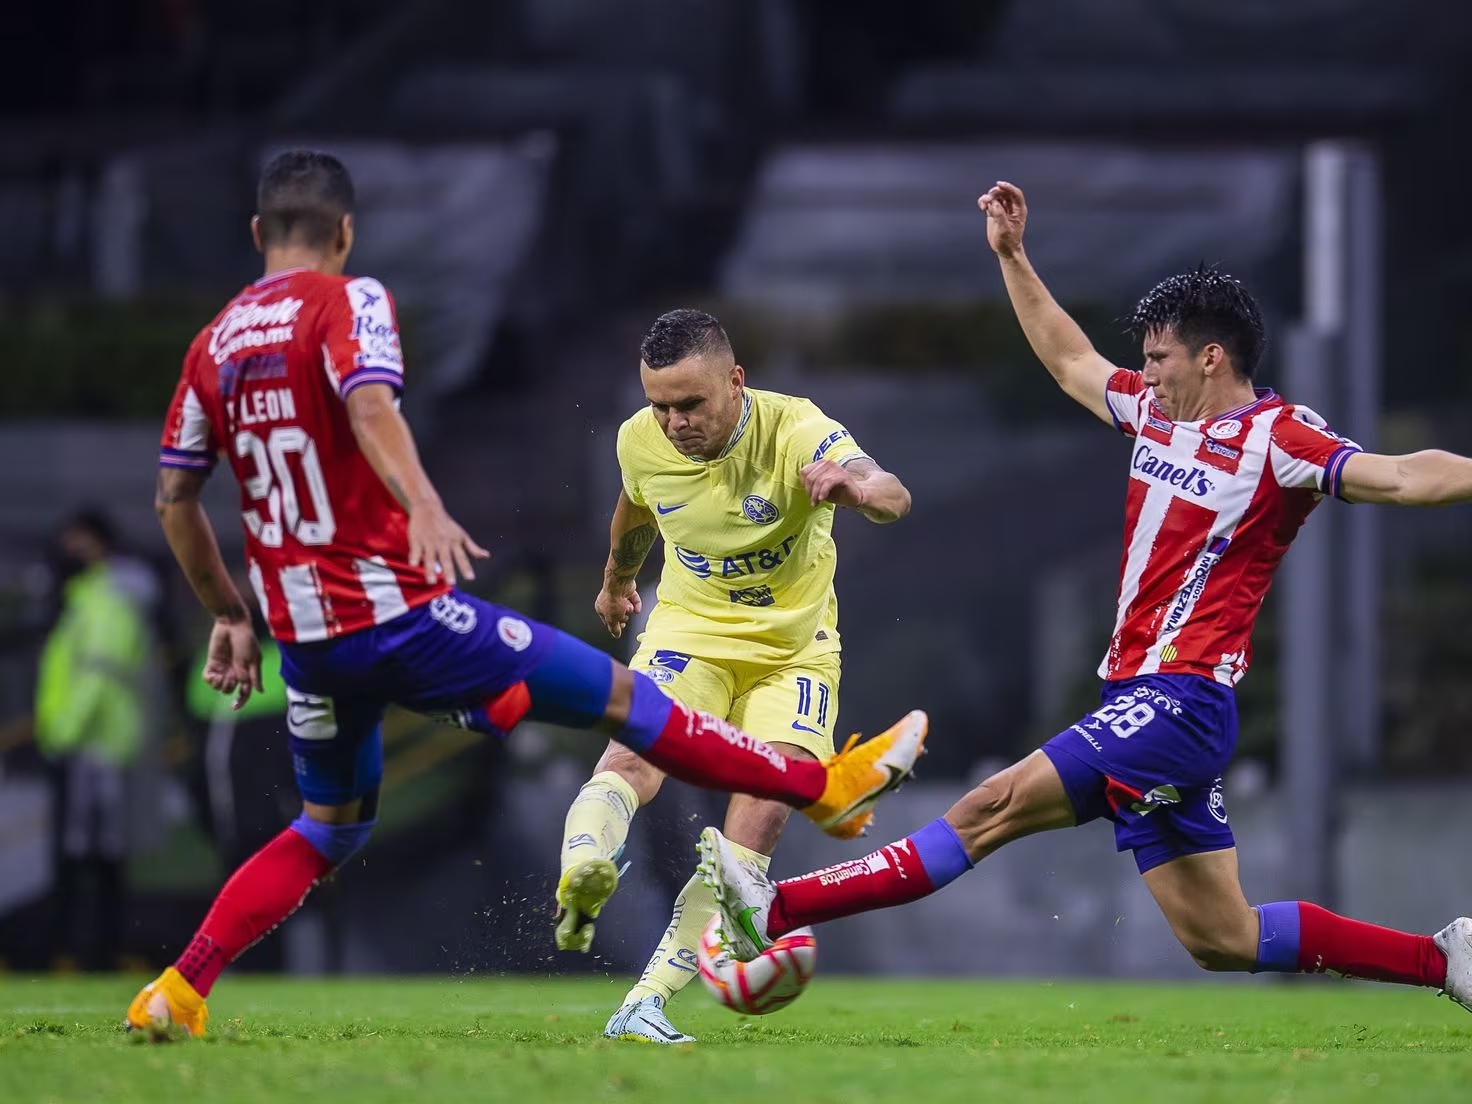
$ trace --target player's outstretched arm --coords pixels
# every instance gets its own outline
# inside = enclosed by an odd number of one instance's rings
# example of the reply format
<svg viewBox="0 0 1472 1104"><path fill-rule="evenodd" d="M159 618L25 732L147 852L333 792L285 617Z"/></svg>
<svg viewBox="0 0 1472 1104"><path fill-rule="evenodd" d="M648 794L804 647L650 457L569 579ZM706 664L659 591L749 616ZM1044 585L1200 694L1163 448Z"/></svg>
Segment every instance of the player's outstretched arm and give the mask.
<svg viewBox="0 0 1472 1104"><path fill-rule="evenodd" d="M605 568L603 585L595 602L595 610L607 629L615 638L620 637L630 617L641 611L641 602L637 588L637 576L659 533L654 514L645 507L634 503L624 490L620 490L610 528L610 552Z"/></svg>
<svg viewBox="0 0 1472 1104"><path fill-rule="evenodd" d="M1058 305L1029 262L1022 245L1028 209L1022 191L1011 183L999 182L978 199L978 206L987 216L987 240L997 256L1011 303L1032 349L1065 392L1105 422L1114 422L1106 400L1106 384L1117 367L1098 354L1078 324Z"/></svg>
<svg viewBox="0 0 1472 1104"><path fill-rule="evenodd" d="M262 690L260 653L249 611L221 556L216 537L199 497L209 473L193 469L162 467L156 483L155 508L168 543L176 559L202 605L215 618L203 679L217 691L236 694L234 708L242 708L253 690Z"/></svg>
<svg viewBox="0 0 1472 1104"><path fill-rule="evenodd" d="M397 408L393 391L387 384L368 383L351 390L346 401L350 424L365 458L392 495L409 514L409 565L423 567L427 582L434 582L440 574L453 586L458 576L473 580L472 560L490 556L446 512L441 500L423 468L409 426Z"/></svg>
<svg viewBox="0 0 1472 1104"><path fill-rule="evenodd" d="M826 459L813 462L803 467L800 474L814 506L824 501L854 509L873 522L883 524L895 521L907 515L911 506L911 493L896 476L886 471L870 458L859 456L841 464Z"/></svg>
<svg viewBox="0 0 1472 1104"><path fill-rule="evenodd" d="M1341 476L1341 496L1349 501L1359 503L1380 503L1419 506L1437 506L1472 502L1472 459L1441 450L1425 450L1414 453L1394 456L1368 453L1354 453L1345 461Z"/></svg>

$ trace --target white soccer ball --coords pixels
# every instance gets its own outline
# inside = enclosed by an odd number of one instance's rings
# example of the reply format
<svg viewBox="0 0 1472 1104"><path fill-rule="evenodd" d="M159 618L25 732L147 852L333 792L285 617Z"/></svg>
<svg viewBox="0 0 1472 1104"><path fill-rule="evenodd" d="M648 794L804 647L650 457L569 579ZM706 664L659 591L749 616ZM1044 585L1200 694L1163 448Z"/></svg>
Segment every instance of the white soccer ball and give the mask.
<svg viewBox="0 0 1472 1104"><path fill-rule="evenodd" d="M721 917L718 912L705 928L697 949L698 970L705 986L718 1002L735 1012L748 1015L764 1015L785 1007L799 996L814 975L817 961L817 942L811 927L797 929L781 937L749 963L736 960L723 946L720 935Z"/></svg>

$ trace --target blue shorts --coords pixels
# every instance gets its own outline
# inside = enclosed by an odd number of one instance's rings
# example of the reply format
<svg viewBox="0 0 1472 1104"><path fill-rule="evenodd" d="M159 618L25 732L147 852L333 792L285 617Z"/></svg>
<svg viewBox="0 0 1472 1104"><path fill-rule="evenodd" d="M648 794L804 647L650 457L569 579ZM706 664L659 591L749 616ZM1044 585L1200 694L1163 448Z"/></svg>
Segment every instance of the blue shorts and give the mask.
<svg viewBox="0 0 1472 1104"><path fill-rule="evenodd" d="M1206 678L1192 675L1150 675L1106 683L1101 694L1103 706L1048 741L1042 749L1058 771L1080 825L1101 816L1114 822L1117 850L1132 850L1141 873L1181 856L1235 847L1224 802L1221 779L1236 747L1238 725L1234 690Z"/></svg>
<svg viewBox="0 0 1472 1104"><path fill-rule="evenodd" d="M330 806L376 797L383 771L381 722L389 704L426 714L442 722L501 736L527 716L576 727L595 724L606 710L613 678L612 660L606 654L558 630L467 594L453 591L381 625L319 643L281 643L281 675L287 687L289 741L298 788L306 801Z"/></svg>

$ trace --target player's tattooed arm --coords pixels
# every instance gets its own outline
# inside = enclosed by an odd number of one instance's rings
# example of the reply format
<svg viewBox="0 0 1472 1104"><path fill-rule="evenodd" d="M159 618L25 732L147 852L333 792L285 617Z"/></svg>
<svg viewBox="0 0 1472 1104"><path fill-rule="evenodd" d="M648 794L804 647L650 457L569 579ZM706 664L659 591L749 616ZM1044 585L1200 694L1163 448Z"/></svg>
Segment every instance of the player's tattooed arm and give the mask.
<svg viewBox="0 0 1472 1104"><path fill-rule="evenodd" d="M155 508L167 540L182 570L205 609L219 621L249 624L249 612L223 561L213 529L200 501L200 495L208 476L207 472L162 466L159 471L155 494Z"/></svg>
<svg viewBox="0 0 1472 1104"><path fill-rule="evenodd" d="M616 637L620 636L629 618L640 611L641 605L636 583L638 573L659 535L654 515L647 508L636 504L621 489L610 527L610 552L605 568L603 585L595 602L595 610L610 633Z"/></svg>

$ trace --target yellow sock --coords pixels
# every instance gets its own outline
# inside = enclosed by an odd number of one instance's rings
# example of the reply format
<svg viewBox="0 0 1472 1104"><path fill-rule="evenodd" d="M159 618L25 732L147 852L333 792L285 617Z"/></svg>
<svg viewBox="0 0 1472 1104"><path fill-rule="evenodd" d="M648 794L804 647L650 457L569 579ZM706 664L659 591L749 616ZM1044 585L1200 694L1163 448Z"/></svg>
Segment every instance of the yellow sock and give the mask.
<svg viewBox="0 0 1472 1104"><path fill-rule="evenodd" d="M560 862L560 871L564 872L574 863L591 858L614 858L626 841L632 817L639 806L638 796L632 786L615 772L605 771L594 776L582 787L567 813Z"/></svg>
<svg viewBox="0 0 1472 1104"><path fill-rule="evenodd" d="M625 1005L652 995L658 996L665 1004L697 974L696 951L700 937L716 909L714 894L697 875L691 878L674 902L671 921L639 980L623 1000ZM769 857L730 842L731 847L741 859L756 864L765 874L771 861Z"/></svg>

